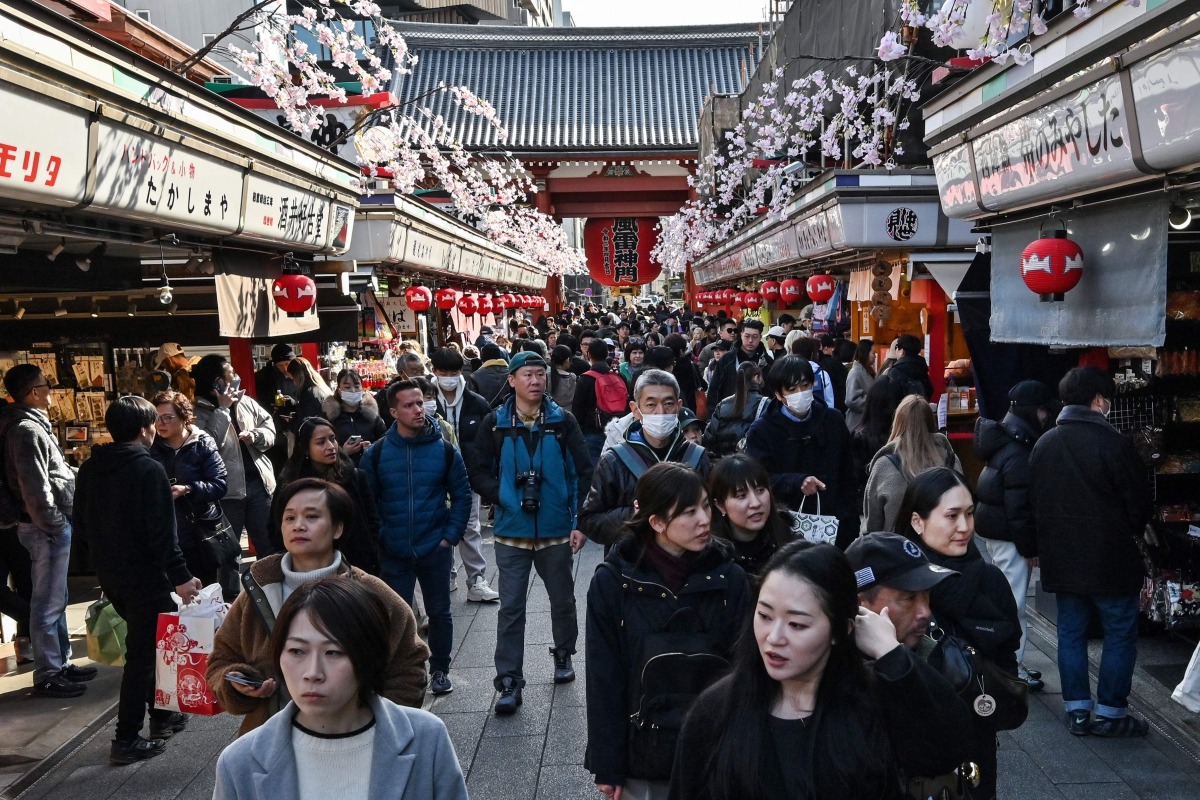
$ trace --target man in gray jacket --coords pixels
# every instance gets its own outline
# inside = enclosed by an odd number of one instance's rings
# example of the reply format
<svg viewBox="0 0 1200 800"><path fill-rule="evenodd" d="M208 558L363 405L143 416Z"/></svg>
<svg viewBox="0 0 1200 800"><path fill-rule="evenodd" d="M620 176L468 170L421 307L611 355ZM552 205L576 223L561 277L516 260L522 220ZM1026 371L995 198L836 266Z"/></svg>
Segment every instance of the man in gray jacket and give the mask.
<svg viewBox="0 0 1200 800"><path fill-rule="evenodd" d="M30 633L34 658L33 695L64 698L77 697L85 692L84 682L96 677L97 669L70 664L71 650L65 615L68 590L67 581L72 531L69 515L75 490L75 471L65 461L46 412L50 405L50 385L38 366L22 364L9 369L4 378L4 387L14 402L0 413L0 439L3 443L4 480L22 509L18 523L18 538L31 555L33 592L30 602Z"/></svg>

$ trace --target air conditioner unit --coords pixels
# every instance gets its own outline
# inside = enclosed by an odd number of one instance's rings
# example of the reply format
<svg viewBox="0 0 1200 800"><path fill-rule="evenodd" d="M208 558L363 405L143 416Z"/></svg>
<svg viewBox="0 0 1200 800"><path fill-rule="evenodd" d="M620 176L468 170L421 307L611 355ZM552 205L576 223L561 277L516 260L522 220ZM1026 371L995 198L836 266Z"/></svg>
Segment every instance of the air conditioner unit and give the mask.
<svg viewBox="0 0 1200 800"><path fill-rule="evenodd" d="M215 84L219 84L232 85L238 83L238 82L235 76L220 75L213 77L211 82Z"/></svg>

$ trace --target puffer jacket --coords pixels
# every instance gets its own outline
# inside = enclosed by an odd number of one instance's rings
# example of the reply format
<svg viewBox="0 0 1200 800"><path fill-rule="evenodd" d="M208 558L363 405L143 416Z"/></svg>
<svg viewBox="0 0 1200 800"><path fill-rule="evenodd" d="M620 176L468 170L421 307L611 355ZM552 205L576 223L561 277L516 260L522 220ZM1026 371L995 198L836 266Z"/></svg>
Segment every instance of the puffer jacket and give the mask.
<svg viewBox="0 0 1200 800"><path fill-rule="evenodd" d="M734 563L732 545L714 536L702 552L686 556L693 564L693 571L677 596L663 586L663 580L642 555L642 547L631 537L622 538L607 556L608 566L597 567L588 590L586 617L586 662L589 670L586 691L588 736L584 767L595 775L597 784L622 785L627 777L627 735L630 714L636 711L639 698L634 693L644 639L664 629L669 620L690 617L704 633L712 635L717 653L731 660L733 648L747 614L748 584L744 571Z"/></svg>
<svg viewBox="0 0 1200 800"><path fill-rule="evenodd" d="M43 532L50 534L62 533L70 523L70 516L74 501L76 470L67 464L57 440L53 434L48 416L42 411L23 403L0 404L0 441L4 446L3 459L6 485L24 508L22 519L30 522Z"/></svg>
<svg viewBox="0 0 1200 800"><path fill-rule="evenodd" d="M1036 528L1029 497L1030 477L1029 458L1039 434L1023 419L1009 412L1001 422L981 417L977 420L974 433L974 448L978 457L986 462L977 482L975 520L976 533L986 538L1013 543L1022 557L1031 558L1037 555Z"/></svg>
<svg viewBox="0 0 1200 800"><path fill-rule="evenodd" d="M895 455L897 445L894 441L886 444L875 454L870 463L864 494L863 513L865 518L866 532L892 531L905 493L909 484L909 478L898 465L899 457ZM939 432L934 434L942 453L942 465L958 471L962 471L961 463L948 438Z"/></svg>
<svg viewBox="0 0 1200 800"><path fill-rule="evenodd" d="M960 577L941 581L930 590L930 608L938 625L961 637L1011 675L1017 675L1016 651L1020 645L1021 627L1011 587L1000 569L985 561L975 543L970 542L965 555L953 557L941 554L927 547L921 547L933 564L958 572Z"/></svg>
<svg viewBox="0 0 1200 800"><path fill-rule="evenodd" d="M590 487L579 515L579 528L590 540L610 546L625 533L624 525L632 516L637 478L612 450L605 451L596 466ZM631 444L647 469L659 463L659 458L645 442L641 432L641 423L635 421L626 432L625 441ZM679 463L686 462L691 451L699 447L683 437L681 432L677 430L665 461ZM706 453L702 453L695 469L706 480L712 465Z"/></svg>
<svg viewBox="0 0 1200 800"><path fill-rule="evenodd" d="M336 395L328 396L322 403L322 416L331 422L339 445L344 445L351 436L359 436L369 443L373 443L385 435L389 426L381 414L375 398L368 392L364 392L362 401L357 408L352 408L340 402ZM357 466L361 457L361 453L351 458Z"/></svg>
<svg viewBox="0 0 1200 800"><path fill-rule="evenodd" d="M577 526L577 516L591 481L592 465L581 430L573 415L547 398L543 398L541 417L532 432L516 419L515 397L511 397L485 417L473 444L468 450L471 487L487 503L495 506L495 531L498 536L517 538L560 538L568 536ZM517 484L517 474L532 472L538 476L539 507L535 514L524 511L521 506L523 487ZM535 435L538 441L534 454L530 456L532 440Z"/></svg>
<svg viewBox="0 0 1200 800"><path fill-rule="evenodd" d="M471 373L469 380L471 390L483 397L490 407L495 408L512 392L507 382L508 370L508 363L503 359L492 359L481 364L480 368Z"/></svg>
<svg viewBox="0 0 1200 800"><path fill-rule="evenodd" d="M271 658L270 635L248 593L242 591L231 606L215 637L212 653L209 657L206 678L216 697L227 713L244 716L238 735L244 734L261 725L279 709L281 697L278 691L273 698L260 699L241 695L223 676L234 671L276 678L277 686L283 686L277 660ZM411 608L381 580L343 562L337 574L357 580L383 600L388 616L387 664L384 670L382 696L398 704L420 708L424 698L426 682L425 662L431 652L419 636L416 620ZM276 554L253 562L249 573L260 586L272 612L277 615L283 603L283 554Z"/></svg>
<svg viewBox="0 0 1200 800"><path fill-rule="evenodd" d="M393 424L384 437L367 449L360 463L367 476L367 485L376 500L380 518L380 544L382 560L386 562L389 558L413 560L429 555L444 540L453 545L457 545L465 529L471 508L470 485L461 453L444 440L442 425L427 414L423 430L413 438L402 436Z"/></svg>
<svg viewBox="0 0 1200 800"><path fill-rule="evenodd" d="M733 414L736 397L725 398L715 409L703 435L703 446L717 458L738 452L739 445L746 435L752 423L758 418L760 410L765 410L763 403L764 398L759 392L749 392L740 417Z"/></svg>
<svg viewBox="0 0 1200 800"><path fill-rule="evenodd" d="M244 396L227 410L217 407L208 398L198 398L195 407L196 425L213 437L227 471L228 481L225 499L243 501L246 497L245 469L257 469L268 494L275 492L276 481L273 467L267 452L276 441L276 429L271 415L250 397ZM230 415L235 413L240 431L252 433L252 439L247 448L253 456L253 464L245 464L240 440Z"/></svg>
<svg viewBox="0 0 1200 800"><path fill-rule="evenodd" d="M212 437L194 425L189 425L183 443L176 451L161 437L156 437L149 454L163 466L169 481L174 485L188 486L190 493L175 500L174 505L179 546L186 550L198 544L195 519L213 520L218 518L221 512L219 502L225 495L228 483L226 468Z"/></svg>

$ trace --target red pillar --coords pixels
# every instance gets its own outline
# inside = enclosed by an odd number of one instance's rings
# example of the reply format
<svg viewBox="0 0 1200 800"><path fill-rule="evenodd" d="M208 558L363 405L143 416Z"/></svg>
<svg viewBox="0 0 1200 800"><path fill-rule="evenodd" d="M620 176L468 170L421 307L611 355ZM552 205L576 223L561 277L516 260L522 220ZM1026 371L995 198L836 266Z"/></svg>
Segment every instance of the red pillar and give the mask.
<svg viewBox="0 0 1200 800"><path fill-rule="evenodd" d="M946 387L945 376L947 329L948 322L946 309L947 297L941 286L935 280L922 281L928 285L928 297L925 304L928 314L928 327L929 349L926 355L929 366L930 376L934 391L932 401L937 402Z"/></svg>
<svg viewBox="0 0 1200 800"><path fill-rule="evenodd" d="M254 345L250 339L240 338L230 338L228 342L230 354L230 363L236 374L242 378L242 389L253 399L262 400L256 396L256 387L254 377L255 372L252 354Z"/></svg>
<svg viewBox="0 0 1200 800"><path fill-rule="evenodd" d="M319 347L318 343L302 343L300 347L300 355L306 359L312 366L315 371L320 372Z"/></svg>

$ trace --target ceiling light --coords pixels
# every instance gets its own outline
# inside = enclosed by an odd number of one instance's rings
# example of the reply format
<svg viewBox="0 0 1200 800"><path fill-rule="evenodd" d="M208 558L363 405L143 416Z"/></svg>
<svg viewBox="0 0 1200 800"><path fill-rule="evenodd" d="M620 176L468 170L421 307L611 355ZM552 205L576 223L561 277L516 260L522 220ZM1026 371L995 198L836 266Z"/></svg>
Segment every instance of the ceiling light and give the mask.
<svg viewBox="0 0 1200 800"><path fill-rule="evenodd" d="M69 313L67 309L63 306L63 302L60 298L58 305L54 310L53 313L55 317L61 317L65 316Z"/></svg>
<svg viewBox="0 0 1200 800"><path fill-rule="evenodd" d="M1192 221L1192 214L1189 208L1182 206L1172 206L1169 211L1168 220L1171 227L1177 230L1183 230L1189 227Z"/></svg>
<svg viewBox="0 0 1200 800"><path fill-rule="evenodd" d="M131 317L135 317L137 313L137 309L136 302L131 300L128 304L127 309L127 316Z"/></svg>
<svg viewBox="0 0 1200 800"><path fill-rule="evenodd" d="M197 254L192 254L184 264L183 269L189 273L195 272L200 265L200 259Z"/></svg>
<svg viewBox="0 0 1200 800"><path fill-rule="evenodd" d="M101 243L87 254L76 259L76 266L82 271L86 272L90 270L94 262L101 258L107 250L107 243Z"/></svg>
<svg viewBox="0 0 1200 800"><path fill-rule="evenodd" d="M65 249L65 238L47 254L47 260L54 261Z"/></svg>
<svg viewBox="0 0 1200 800"><path fill-rule="evenodd" d="M213 275L215 271L215 266L211 257L211 256L200 259L200 271L207 275Z"/></svg>
<svg viewBox="0 0 1200 800"><path fill-rule="evenodd" d="M99 300L93 300L91 307L90 313L91 317L96 318L100 317L100 305Z"/></svg>
<svg viewBox="0 0 1200 800"><path fill-rule="evenodd" d="M159 286L156 291L159 302L164 305L170 305L173 300L173 292L166 275L164 272Z"/></svg>
<svg viewBox="0 0 1200 800"><path fill-rule="evenodd" d="M14 301L14 310L13 317L18 320L22 319L25 314L25 309L20 305L19 301Z"/></svg>
<svg viewBox="0 0 1200 800"><path fill-rule="evenodd" d="M168 308L166 312L168 316L173 316L177 312L178 308L178 302L172 302Z"/></svg>

